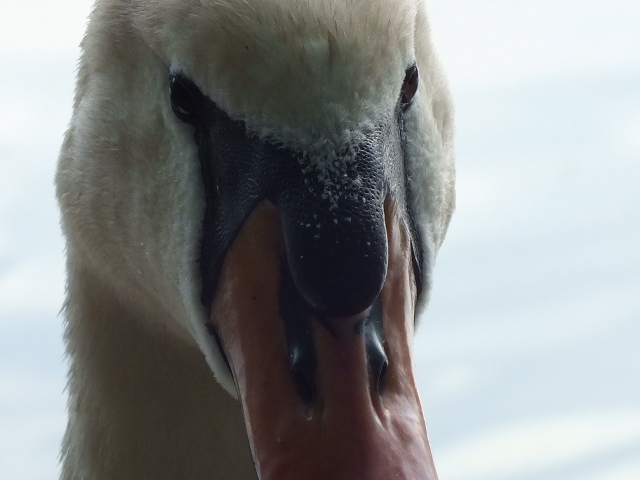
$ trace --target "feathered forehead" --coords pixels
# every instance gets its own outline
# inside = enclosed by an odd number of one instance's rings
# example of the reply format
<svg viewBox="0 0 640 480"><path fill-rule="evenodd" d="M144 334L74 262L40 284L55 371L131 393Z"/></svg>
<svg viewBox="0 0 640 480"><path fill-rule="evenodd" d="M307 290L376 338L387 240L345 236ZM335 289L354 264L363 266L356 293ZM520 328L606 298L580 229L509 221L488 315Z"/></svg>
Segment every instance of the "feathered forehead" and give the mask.
<svg viewBox="0 0 640 480"><path fill-rule="evenodd" d="M324 136L369 122L375 122L390 111L397 100L405 69L414 61L413 42L417 6L410 0L222 0L196 1L174 0L147 1L135 5L134 21L145 42L175 70L181 70L233 117L244 119L250 126L264 132L274 128L281 134L292 128L292 137L299 138L301 131L320 130Z"/></svg>

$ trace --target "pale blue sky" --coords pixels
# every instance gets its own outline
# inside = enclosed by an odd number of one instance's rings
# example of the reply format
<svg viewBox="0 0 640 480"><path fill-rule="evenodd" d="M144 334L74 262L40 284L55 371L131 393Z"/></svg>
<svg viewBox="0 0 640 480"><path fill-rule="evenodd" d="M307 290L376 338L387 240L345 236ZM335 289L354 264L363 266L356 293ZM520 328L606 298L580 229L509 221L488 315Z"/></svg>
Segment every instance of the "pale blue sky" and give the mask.
<svg viewBox="0 0 640 480"><path fill-rule="evenodd" d="M416 342L416 364L434 454L441 480L635 480L640 478L640 157L640 5L636 0L588 1L563 0L511 1L430 0L435 40L451 79L457 107L458 209L437 263L432 302L425 315ZM64 282L63 243L59 235L52 183L57 152L70 115L77 48L91 2L1 1L0 32L0 106L0 422L0 478L16 480L54 479L57 474L57 449L65 424L60 308Z"/></svg>

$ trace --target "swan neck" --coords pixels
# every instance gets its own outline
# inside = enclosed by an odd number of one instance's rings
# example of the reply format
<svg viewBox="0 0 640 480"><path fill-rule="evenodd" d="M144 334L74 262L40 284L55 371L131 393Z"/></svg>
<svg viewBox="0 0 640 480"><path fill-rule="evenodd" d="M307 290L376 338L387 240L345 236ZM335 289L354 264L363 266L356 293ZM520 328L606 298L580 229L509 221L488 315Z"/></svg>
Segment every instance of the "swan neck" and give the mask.
<svg viewBox="0 0 640 480"><path fill-rule="evenodd" d="M196 347L160 327L152 329L143 317L159 313L137 309L134 304L121 297L89 267L75 263L68 268L68 295L65 309L67 353L70 361L69 396L69 421L62 449L62 479L92 478L97 480L119 478L189 479L204 478L255 479L240 406L218 386L203 357Z"/></svg>

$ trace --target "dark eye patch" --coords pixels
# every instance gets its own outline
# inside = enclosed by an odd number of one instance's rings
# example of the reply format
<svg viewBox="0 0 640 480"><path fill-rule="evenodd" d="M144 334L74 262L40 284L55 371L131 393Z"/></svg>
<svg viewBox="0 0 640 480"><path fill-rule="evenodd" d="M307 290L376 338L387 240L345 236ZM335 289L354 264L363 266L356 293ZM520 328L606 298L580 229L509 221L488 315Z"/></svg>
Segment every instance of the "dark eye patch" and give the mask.
<svg viewBox="0 0 640 480"><path fill-rule="evenodd" d="M415 63L405 71L405 78L402 86L401 93L401 102L403 110L405 110L409 108L417 91L419 83L419 73L417 65Z"/></svg>
<svg viewBox="0 0 640 480"><path fill-rule="evenodd" d="M170 96L171 106L176 116L181 120L188 123L194 123L198 119L203 108L203 95L193 82L180 73L170 75Z"/></svg>

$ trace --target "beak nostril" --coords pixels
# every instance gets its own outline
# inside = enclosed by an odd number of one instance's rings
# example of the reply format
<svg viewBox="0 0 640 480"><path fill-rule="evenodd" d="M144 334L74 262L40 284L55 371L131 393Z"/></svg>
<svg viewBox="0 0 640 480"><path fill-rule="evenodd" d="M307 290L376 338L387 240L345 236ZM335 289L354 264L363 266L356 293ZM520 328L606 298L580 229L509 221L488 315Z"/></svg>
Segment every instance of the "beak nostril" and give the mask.
<svg viewBox="0 0 640 480"><path fill-rule="evenodd" d="M366 344L367 358L372 374L372 382L379 396L383 393L388 365L388 359L384 347L385 340L381 297L379 296L372 307L365 326L365 340Z"/></svg>
<svg viewBox="0 0 640 480"><path fill-rule="evenodd" d="M317 389L315 383L315 373L317 362L316 352L313 339L311 323L313 313L296 288L288 268L284 265L280 297L280 314L284 323L289 354L289 367L293 382L300 398L305 404L309 405L313 403L317 396Z"/></svg>
<svg viewBox="0 0 640 480"><path fill-rule="evenodd" d="M309 363L306 355L295 347L290 353L290 369L297 392L299 396L305 404L310 405L313 403L317 395L314 376L315 365Z"/></svg>
<svg viewBox="0 0 640 480"><path fill-rule="evenodd" d="M375 367L372 363L372 370L374 374L374 382L377 392L380 396L382 394L384 389L388 364L386 357L382 362L378 364L378 372L375 371Z"/></svg>

